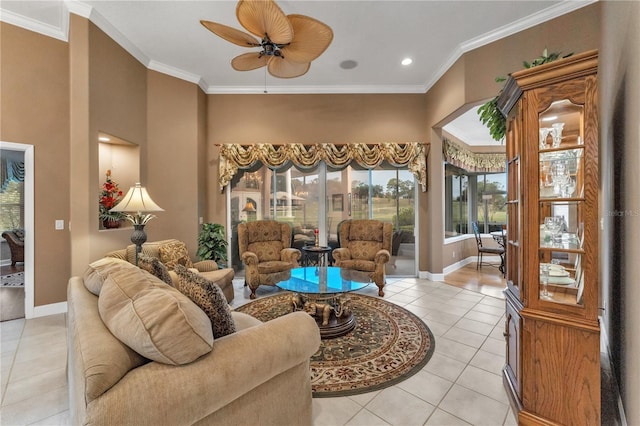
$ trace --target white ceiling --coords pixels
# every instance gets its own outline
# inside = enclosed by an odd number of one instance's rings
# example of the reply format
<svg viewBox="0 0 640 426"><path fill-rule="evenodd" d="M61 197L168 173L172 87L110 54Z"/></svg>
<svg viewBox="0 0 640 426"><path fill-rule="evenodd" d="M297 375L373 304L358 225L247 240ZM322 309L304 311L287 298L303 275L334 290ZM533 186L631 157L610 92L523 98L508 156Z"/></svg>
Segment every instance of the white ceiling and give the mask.
<svg viewBox="0 0 640 426"><path fill-rule="evenodd" d="M3 0L0 4L0 20L64 40L68 38L68 11L89 18L147 67L200 85L206 93L262 93L266 88L269 93L425 93L463 53L589 4L596 0L561 1L518 0L504 1L445 1L293 0L277 2L285 14L305 14L328 24L334 30L334 40L324 54L314 61L307 75L292 79L279 79L266 74L264 69L242 72L234 71L229 63L236 55L251 51L221 39L204 28L198 21L205 19L242 29L235 16L236 1L219 0L175 1L108 0L60 1ZM342 69L339 64L347 60L357 61L358 66L352 69ZM400 61L409 56L414 60L410 66L401 66Z"/></svg>

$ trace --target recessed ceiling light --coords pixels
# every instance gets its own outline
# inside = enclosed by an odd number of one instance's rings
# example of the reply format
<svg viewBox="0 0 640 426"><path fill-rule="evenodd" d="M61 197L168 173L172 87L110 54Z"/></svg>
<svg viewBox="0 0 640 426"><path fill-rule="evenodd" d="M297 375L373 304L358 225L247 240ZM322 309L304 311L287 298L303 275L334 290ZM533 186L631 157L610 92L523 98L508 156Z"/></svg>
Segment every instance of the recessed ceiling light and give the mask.
<svg viewBox="0 0 640 426"><path fill-rule="evenodd" d="M407 66L409 65L414 61L410 58L406 58L401 61L401 62L402 65Z"/></svg>
<svg viewBox="0 0 640 426"><path fill-rule="evenodd" d="M109 137L101 136L99 137L99 141L103 142L107 142L111 140L110 139Z"/></svg>

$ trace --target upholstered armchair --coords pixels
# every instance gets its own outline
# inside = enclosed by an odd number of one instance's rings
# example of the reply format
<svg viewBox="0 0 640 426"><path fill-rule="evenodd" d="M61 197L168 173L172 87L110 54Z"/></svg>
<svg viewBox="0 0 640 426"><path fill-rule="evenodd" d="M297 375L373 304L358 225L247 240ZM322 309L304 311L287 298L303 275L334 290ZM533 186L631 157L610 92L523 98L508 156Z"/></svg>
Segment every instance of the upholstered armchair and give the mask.
<svg viewBox="0 0 640 426"><path fill-rule="evenodd" d="M20 229L17 229L12 231L6 231L2 233L2 236L6 241L9 246L11 254L11 265L15 266L17 262L24 262L24 230Z"/></svg>
<svg viewBox="0 0 640 426"><path fill-rule="evenodd" d="M290 225L271 220L260 220L255 222L239 223L238 229L239 255L246 266L245 275L245 285L248 285L251 291L250 298L255 300L255 291L261 285L268 285L272 286L281 281L289 279L291 269L297 266L302 253L297 249L291 247L291 229Z"/></svg>
<svg viewBox="0 0 640 426"><path fill-rule="evenodd" d="M379 289L379 296L384 296L383 288L385 284L385 265L390 259L393 227L391 223L386 223L376 220L348 220L341 223L339 234L340 248L336 248L332 253L337 267L356 270L368 273Z"/></svg>

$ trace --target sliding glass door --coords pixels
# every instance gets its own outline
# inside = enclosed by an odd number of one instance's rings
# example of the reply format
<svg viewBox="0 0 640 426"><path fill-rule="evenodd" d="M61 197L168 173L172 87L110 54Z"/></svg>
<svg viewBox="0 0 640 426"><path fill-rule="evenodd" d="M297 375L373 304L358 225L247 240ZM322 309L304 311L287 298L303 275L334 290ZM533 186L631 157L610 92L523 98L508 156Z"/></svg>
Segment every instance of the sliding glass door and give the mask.
<svg viewBox="0 0 640 426"><path fill-rule="evenodd" d="M338 248L338 228L341 221L348 219L376 219L393 223L394 229L392 248L392 258L387 268L387 275L415 276L415 215L414 211L415 187L413 174L407 170L390 167L367 170L355 169L350 166L341 170L332 170L321 162L314 170L300 170L293 167L286 170L273 171L264 166L255 171L239 172L231 183L230 208L232 230L231 235L232 266L241 275L244 268L238 254L237 235L237 224L244 221L271 219L289 223L293 229L292 246L299 248L314 242L314 230L318 228L320 245Z"/></svg>

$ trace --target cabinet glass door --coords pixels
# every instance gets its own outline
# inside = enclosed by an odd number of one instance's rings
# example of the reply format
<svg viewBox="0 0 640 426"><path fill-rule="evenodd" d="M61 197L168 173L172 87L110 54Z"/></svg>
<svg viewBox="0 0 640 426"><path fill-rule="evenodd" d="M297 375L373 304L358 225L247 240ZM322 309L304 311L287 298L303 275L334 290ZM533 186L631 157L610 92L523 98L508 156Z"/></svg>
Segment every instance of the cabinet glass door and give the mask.
<svg viewBox="0 0 640 426"><path fill-rule="evenodd" d="M584 286L584 265L582 261L584 253L584 188L585 178L584 163L583 106L572 104L568 99L555 102L539 116L539 241L538 245L539 249L538 263L539 269L539 296L541 300L557 303L573 305L583 305L582 297Z"/></svg>

